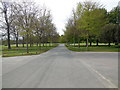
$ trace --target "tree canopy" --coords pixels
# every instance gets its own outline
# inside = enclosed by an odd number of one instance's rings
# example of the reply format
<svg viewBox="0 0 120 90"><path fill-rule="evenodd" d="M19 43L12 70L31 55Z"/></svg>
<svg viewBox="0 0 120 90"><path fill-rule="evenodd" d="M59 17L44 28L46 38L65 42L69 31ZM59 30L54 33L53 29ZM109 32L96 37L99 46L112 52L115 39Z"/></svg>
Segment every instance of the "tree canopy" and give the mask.
<svg viewBox="0 0 120 90"><path fill-rule="evenodd" d="M118 7L116 7L112 10L110 12L106 12L108 11L103 7L104 6L96 2L88 1L86 1L82 3L80 2L78 3L76 8L77 9L73 10L73 14L72 15L68 21L66 25L66 29L64 34L65 34L66 39L67 43L69 41L73 43L78 43L84 41L86 41L86 45L88 48L88 42L90 42L90 46L93 41L95 42L95 40L98 46L98 42L102 41L101 40L101 36L102 37L104 36L103 31L104 33L106 32L108 28L106 27L109 27L110 34L109 32L108 35L109 36L112 34L112 27L110 31L110 27L115 26L114 29L114 30L116 32L118 31L116 30L115 29L117 29L117 26L118 25L112 25L109 23L116 24L118 16ZM107 40L104 41L109 42L108 38ZM111 38L112 38L114 37L109 37ZM116 41L115 39L114 42ZM109 24L111 25L108 25Z"/></svg>

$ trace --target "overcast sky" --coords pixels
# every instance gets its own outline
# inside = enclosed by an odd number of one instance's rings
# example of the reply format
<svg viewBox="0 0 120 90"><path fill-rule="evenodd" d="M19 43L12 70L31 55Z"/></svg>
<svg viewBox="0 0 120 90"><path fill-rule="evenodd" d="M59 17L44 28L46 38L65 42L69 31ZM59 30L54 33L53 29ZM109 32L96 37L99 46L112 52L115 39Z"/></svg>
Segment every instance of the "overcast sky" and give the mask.
<svg viewBox="0 0 120 90"><path fill-rule="evenodd" d="M72 10L72 9L76 7L76 5L78 2L82 2L86 0L35 0L34 1L38 3L36 4L44 5L51 10L53 18L53 21L55 24L59 33L61 34L59 35L63 34L63 29L65 28L65 24L70 16L71 16ZM99 3L104 5L107 10L110 11L112 8L117 6L119 1L120 1L120 0L92 0L98 2L99 2Z"/></svg>
<svg viewBox="0 0 120 90"><path fill-rule="evenodd" d="M71 15L73 7L74 8L76 8L78 2L83 2L86 0L26 0L29 1L33 1L37 3L37 4L41 6L46 6L49 10L50 8L53 17L53 21L55 24L57 28L57 30L61 36L63 33L63 29L65 29L65 25L68 19ZM117 6L119 1L120 1L120 0L93 0L91 1L99 2L99 3L104 5L107 10L110 11L112 8ZM15 0L6 0L9 1L17 1ZM19 1L23 1L21 0L16 0Z"/></svg>

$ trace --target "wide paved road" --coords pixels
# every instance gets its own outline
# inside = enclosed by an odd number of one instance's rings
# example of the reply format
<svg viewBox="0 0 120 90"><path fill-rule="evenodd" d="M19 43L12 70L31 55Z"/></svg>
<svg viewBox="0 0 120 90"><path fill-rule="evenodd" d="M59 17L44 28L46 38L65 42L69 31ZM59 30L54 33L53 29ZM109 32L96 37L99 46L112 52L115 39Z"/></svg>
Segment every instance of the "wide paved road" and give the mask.
<svg viewBox="0 0 120 90"><path fill-rule="evenodd" d="M118 85L118 53L114 52L113 53L109 52L110 53L102 52L97 52L99 53L93 52L73 52L68 50L65 46L61 44L61 45L47 52L40 55L26 56L11 57L7 58L3 58L3 88L116 88Z"/></svg>

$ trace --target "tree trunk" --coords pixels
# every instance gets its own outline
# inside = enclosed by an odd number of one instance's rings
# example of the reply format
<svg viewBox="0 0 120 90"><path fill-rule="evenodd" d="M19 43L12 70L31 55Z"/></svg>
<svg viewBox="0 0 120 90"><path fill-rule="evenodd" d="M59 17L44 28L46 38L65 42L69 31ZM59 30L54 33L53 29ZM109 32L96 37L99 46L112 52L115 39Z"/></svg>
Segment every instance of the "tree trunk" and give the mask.
<svg viewBox="0 0 120 90"><path fill-rule="evenodd" d="M80 48L80 39L78 39L78 48Z"/></svg>
<svg viewBox="0 0 120 90"><path fill-rule="evenodd" d="M23 41L22 42L24 48L24 36L23 38Z"/></svg>
<svg viewBox="0 0 120 90"><path fill-rule="evenodd" d="M10 40L10 34L8 30L8 49L11 49Z"/></svg>
<svg viewBox="0 0 120 90"><path fill-rule="evenodd" d="M43 43L43 48L44 46L44 41Z"/></svg>
<svg viewBox="0 0 120 90"><path fill-rule="evenodd" d="M31 36L30 34L30 47L32 47L32 43Z"/></svg>
<svg viewBox="0 0 120 90"><path fill-rule="evenodd" d="M41 51L41 37L39 37L39 45Z"/></svg>
<svg viewBox="0 0 120 90"><path fill-rule="evenodd" d="M38 41L36 44L37 48L38 46Z"/></svg>
<svg viewBox="0 0 120 90"><path fill-rule="evenodd" d="M51 42L49 41L48 43L50 48L50 44Z"/></svg>
<svg viewBox="0 0 120 90"><path fill-rule="evenodd" d="M118 42L115 42L115 45L118 45Z"/></svg>
<svg viewBox="0 0 120 90"><path fill-rule="evenodd" d="M10 40L10 27L8 23L7 24L7 31L8 43L8 49L11 49Z"/></svg>
<svg viewBox="0 0 120 90"><path fill-rule="evenodd" d="M18 31L16 35L15 34L16 42L16 47L18 47Z"/></svg>
<svg viewBox="0 0 120 90"><path fill-rule="evenodd" d="M27 38L26 42L27 46L26 44L27 52L28 53L29 53L28 46L28 32L27 34Z"/></svg>
<svg viewBox="0 0 120 90"><path fill-rule="evenodd" d="M31 41L30 43L30 47L32 47Z"/></svg>
<svg viewBox="0 0 120 90"><path fill-rule="evenodd" d="M108 46L111 46L111 43L109 41Z"/></svg>
<svg viewBox="0 0 120 90"><path fill-rule="evenodd" d="M52 37L51 40L51 46L53 46L53 42L54 42Z"/></svg>
<svg viewBox="0 0 120 90"><path fill-rule="evenodd" d="M98 45L99 41L98 38L96 41L96 46L100 46Z"/></svg>
<svg viewBox="0 0 120 90"><path fill-rule="evenodd" d="M8 49L11 49L10 40L10 25L8 21L7 14L7 10L5 10L4 13L5 19L7 26L7 37L8 45Z"/></svg>
<svg viewBox="0 0 120 90"><path fill-rule="evenodd" d="M75 48L75 37L73 40L74 46Z"/></svg>
<svg viewBox="0 0 120 90"><path fill-rule="evenodd" d="M90 46L92 46L92 42L90 40Z"/></svg>
<svg viewBox="0 0 120 90"><path fill-rule="evenodd" d="M16 47L18 47L18 37L16 37Z"/></svg>
<svg viewBox="0 0 120 90"><path fill-rule="evenodd" d="M46 49L47 47L47 41L46 43Z"/></svg>
<svg viewBox="0 0 120 90"><path fill-rule="evenodd" d="M86 43L86 47L88 47L88 39L87 37Z"/></svg>

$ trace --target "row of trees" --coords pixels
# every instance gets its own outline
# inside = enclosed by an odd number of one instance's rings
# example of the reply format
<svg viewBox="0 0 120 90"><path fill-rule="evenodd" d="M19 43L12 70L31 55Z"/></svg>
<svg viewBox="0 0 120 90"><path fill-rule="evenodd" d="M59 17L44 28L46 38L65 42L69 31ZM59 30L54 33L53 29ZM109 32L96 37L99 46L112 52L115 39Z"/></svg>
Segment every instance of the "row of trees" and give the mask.
<svg viewBox="0 0 120 90"><path fill-rule="evenodd" d="M103 6L98 3L90 1L85 1L87 2L79 3L78 2L77 6L76 10L73 10L73 13L71 19L70 17L66 25L66 30L64 32L64 36L62 36L62 40L63 38L65 42L70 43L77 43L79 44L78 46L80 47L80 42L85 42L86 40L86 45L88 48L88 41L92 46L92 42L96 42L96 44L97 46L99 41L100 42L109 43L110 46L110 43L114 43L118 44L120 41L119 42L120 36L119 38L120 32L120 28L118 18L120 18L119 14L120 12L120 7L116 7L112 10L109 12L107 12L107 11Z"/></svg>
<svg viewBox="0 0 120 90"><path fill-rule="evenodd" d="M14 38L16 42L16 47L18 47L20 41L22 40L23 48L25 43L27 47L27 53L29 52L28 49L28 45L29 43L31 47L34 43L35 43L40 46L41 46L41 42L44 46L44 43L48 43L56 42L58 40L59 36L59 34L57 33L55 25L52 20L52 16L50 10L48 10L44 7L41 7L41 8L34 3L32 2L23 2L19 3L15 2L0 2L1 3L0 8L0 26L2 34L3 40L7 36L8 49L11 49L11 44L10 42L11 38Z"/></svg>

